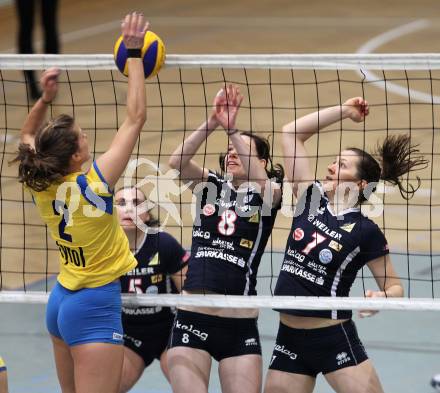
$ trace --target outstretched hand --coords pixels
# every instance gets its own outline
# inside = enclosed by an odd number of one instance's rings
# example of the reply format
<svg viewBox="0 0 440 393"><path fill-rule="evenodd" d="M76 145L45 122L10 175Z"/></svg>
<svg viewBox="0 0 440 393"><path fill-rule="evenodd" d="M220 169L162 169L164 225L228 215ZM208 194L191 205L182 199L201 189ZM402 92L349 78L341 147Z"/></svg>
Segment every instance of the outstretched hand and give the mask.
<svg viewBox="0 0 440 393"><path fill-rule="evenodd" d="M145 20L143 13L133 12L126 15L121 25L121 29L123 37L123 41L127 49L142 49L144 42L144 37L150 26L149 22Z"/></svg>
<svg viewBox="0 0 440 393"><path fill-rule="evenodd" d="M355 97L347 100L343 105L343 109L345 113L345 118L349 118L356 122L362 122L369 113L369 107L368 102L361 97Z"/></svg>
<svg viewBox="0 0 440 393"><path fill-rule="evenodd" d="M222 125L226 132L232 131L236 128L235 126L236 120L240 106L244 98L237 87L230 84L227 88L223 88L219 91L214 100L213 110L215 117L220 125Z"/></svg>
<svg viewBox="0 0 440 393"><path fill-rule="evenodd" d="M52 102L55 98L57 94L58 90L58 78L61 72L59 68L50 68L45 70L41 76L40 81L40 85L43 92L42 95L42 99L46 102Z"/></svg>

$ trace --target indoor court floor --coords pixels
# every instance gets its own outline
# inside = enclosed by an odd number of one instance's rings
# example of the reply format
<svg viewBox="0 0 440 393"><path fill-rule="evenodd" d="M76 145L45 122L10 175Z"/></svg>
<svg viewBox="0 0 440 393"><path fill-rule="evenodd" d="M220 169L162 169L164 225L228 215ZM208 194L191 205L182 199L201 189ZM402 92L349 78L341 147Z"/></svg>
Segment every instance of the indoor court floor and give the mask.
<svg viewBox="0 0 440 393"><path fill-rule="evenodd" d="M60 0L59 27L63 54L82 54L110 53L119 34L120 19L130 10L143 11L152 24L152 30L161 35L169 54L227 54L312 53L435 53L440 51L440 4L435 0L403 0L356 2L345 0L290 1L286 0L224 0L220 2L201 0L147 2L139 0L78 0L74 1ZM431 376L440 372L440 312L381 312L370 319L355 320L367 351L374 363L387 393L432 393L429 383ZM411 283L404 281L404 289L414 297L440 297L440 257L429 258L429 251L440 255L440 180L430 182L429 178L440 179L438 155L422 175L422 187L413 202L424 206L385 206L387 234L395 265L400 275L420 279ZM50 393L59 391L51 349L44 325L44 305L0 304L0 354L8 365L10 393ZM367 98L373 103L366 129L384 129L384 113L394 126L406 131L410 129L423 151L440 153L438 134L439 110L427 103L400 112L398 106L383 109L384 91L374 86L364 86ZM141 139L141 154L163 150L163 155L153 155L164 165L178 138L182 138L182 116L170 110L164 124L166 129L179 131L165 135L159 148L158 133L144 134ZM313 84L298 91L296 104L298 117L321 105L332 105L339 102L337 84L319 85L319 103L315 102L316 88ZM323 137L319 151L324 158L317 163L321 174L339 148L339 143L359 145L362 126L352 126L344 123L344 129L354 129L343 137L337 127ZM248 127L251 118L260 132L280 130L283 123L292 120L292 111L276 110L274 125L269 111L260 113L251 111L249 98L245 98L241 126ZM15 53L16 22L13 4L4 0L0 5L0 53ZM260 271L261 277L278 269L279 251L283 249L291 217L280 217L276 225L280 236L273 236ZM23 230L12 225L3 230L2 266L12 269L24 256L12 250L23 243ZM268 365L278 324L277 312L263 309L259 322L264 354L264 373ZM141 380L132 391L150 393L171 391L156 362L146 370ZM171 230L188 249L190 242L189 211L184 207L183 212L184 230L175 228ZM9 135L14 135L28 109L24 108L8 114ZM273 93L278 107L292 106L291 93L274 86ZM267 107L267 87L251 90L252 105ZM4 289L22 288L22 273L3 276ZM196 127L203 118L204 110L186 112L186 130ZM1 182L3 195L21 195L21 188L11 179ZM226 146L224 134L220 133L209 142L208 152L218 153L219 146ZM4 205L2 223L16 220L15 209L22 204ZM39 234L27 232L26 245L31 246L41 243L46 234L40 230ZM27 282L27 290L45 290L46 282L35 276ZM363 93L360 87L346 84L342 94L344 99ZM157 109L151 109L146 130L158 128ZM170 106L174 102L181 103L179 87L169 87ZM161 75L165 80L177 81L177 70L164 69ZM210 392L221 392L214 364ZM108 112L103 111L97 117L102 127L111 127ZM271 283L269 279L260 279L259 284L260 294L268 294ZM366 136L367 148L386 132L378 131ZM106 143L108 135L91 133L101 150ZM8 93L11 100L23 99L23 90L10 88ZM188 99L198 103L201 92L188 86ZM387 190L387 204L402 202L395 191ZM427 81L413 81L411 87L429 93ZM239 71L227 71L226 78L243 82L243 74ZM38 269L45 260L38 258L27 258L29 268ZM315 393L331 392L320 376ZM267 84L267 74L249 72L249 77L256 82L263 79ZM158 105L157 86L151 85L150 103ZM33 222L37 220L30 204L25 204L26 216ZM275 154L280 159L281 152L279 135L274 134ZM87 96L86 87L78 86L77 102ZM289 76L284 72L273 74L274 80L285 82ZM388 98L395 103L405 101L405 97L390 93ZM439 74L433 83L434 95L440 96ZM1 171L11 177L16 169L3 164ZM318 74L320 82L335 77L335 73ZM219 85L208 86L208 104ZM83 124L92 124L88 114L80 111ZM296 74L307 81L311 80L311 71ZM56 267L56 252L50 252L50 266ZM361 283L358 279L352 295L361 294ZM425 280L432 275L438 280L432 288ZM39 23L34 41L41 47ZM189 80L201 78L188 71L184 76ZM5 148L11 155L14 148L13 139ZM218 74L205 74L218 81ZM353 73L346 74L359 80L360 76ZM0 128L5 123L0 112ZM406 257L408 251L419 256ZM409 233L402 232L402 227L411 229ZM336 135L338 143L329 144ZM184 200L189 202L189 195L184 195ZM437 230L429 232L429 225ZM11 74L20 79L19 73ZM0 129L1 137L6 130Z"/></svg>

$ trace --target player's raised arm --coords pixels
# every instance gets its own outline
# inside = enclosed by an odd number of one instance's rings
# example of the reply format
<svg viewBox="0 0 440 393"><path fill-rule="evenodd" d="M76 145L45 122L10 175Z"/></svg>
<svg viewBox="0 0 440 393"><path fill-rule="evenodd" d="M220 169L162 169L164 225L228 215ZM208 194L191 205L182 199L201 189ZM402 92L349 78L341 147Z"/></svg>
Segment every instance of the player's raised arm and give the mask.
<svg viewBox="0 0 440 393"><path fill-rule="evenodd" d="M252 183L253 182L257 183L262 194L265 192L265 188L268 184L269 175L266 169L269 163L268 157L263 157L259 151L263 145L257 143L254 136L250 137L245 133L241 133L236 127L236 120L243 98L237 86L230 85L225 89L220 90L214 101L214 108L217 120L222 126L228 135L230 144L228 151L227 159L233 159L233 153L236 153L243 167L245 179ZM273 205L278 205L281 198L281 191L280 186L274 183L271 188L274 194ZM228 162L224 163L228 168Z"/></svg>
<svg viewBox="0 0 440 393"><path fill-rule="evenodd" d="M103 176L110 188L113 188L116 183L125 169L129 159L146 119L146 104L145 79L142 59L139 50L139 55L133 55L137 57L129 57L127 61L129 70L127 100L127 113L126 118L115 136L109 149L97 160L97 164ZM143 14L134 12L126 16L121 27L124 43L127 49L141 49L144 42L144 37L149 28L149 23L145 21Z"/></svg>
<svg viewBox="0 0 440 393"><path fill-rule="evenodd" d="M24 144L28 144L34 149L34 141L36 133L44 125L48 105L54 100L58 91L58 77L60 73L60 70L56 68L51 68L45 71L44 71L40 79L40 84L43 91L42 96L37 101L26 118L21 130L20 142Z"/></svg>
<svg viewBox="0 0 440 393"><path fill-rule="evenodd" d="M214 102L215 106L216 118L225 130L229 137L230 141L235 149L249 178L250 181L257 181L263 188L268 177L265 168L266 162L259 159L257 152L252 151L252 146L246 143L241 136L239 131L236 127L236 120L243 98L237 86L229 85L226 89L222 89L217 95Z"/></svg>
<svg viewBox="0 0 440 393"><path fill-rule="evenodd" d="M349 118L356 122L362 122L369 112L368 103L361 97L355 97L348 100L341 106L334 106L309 114L298 119L283 126L283 148L286 174L289 181L293 183L293 189L296 196L298 183L306 182L309 183L313 181L313 177L310 166L310 162L307 150L305 147L305 142L320 130L338 121Z"/></svg>
<svg viewBox="0 0 440 393"><path fill-rule="evenodd" d="M193 159L194 156L202 144L206 141L209 136L219 125L214 113L211 113L207 121L198 127L190 136L185 139L183 143L176 148L169 160L169 166L174 169L178 170L180 173L180 178L185 181L192 181L191 186L189 186L193 189L195 185L207 179L208 173L208 169L200 167Z"/></svg>

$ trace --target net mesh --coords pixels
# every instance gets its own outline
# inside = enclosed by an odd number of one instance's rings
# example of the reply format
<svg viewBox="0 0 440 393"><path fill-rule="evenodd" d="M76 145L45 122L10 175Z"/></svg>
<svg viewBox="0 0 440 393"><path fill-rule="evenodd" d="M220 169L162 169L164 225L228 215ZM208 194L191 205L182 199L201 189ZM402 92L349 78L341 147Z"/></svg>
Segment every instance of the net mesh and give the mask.
<svg viewBox="0 0 440 393"><path fill-rule="evenodd" d="M165 230L181 241L184 248L190 248L192 231L191 194L167 166L170 155L189 133L207 119L215 94L226 84L232 83L239 86L245 98L240 111L238 125L241 130L248 130L271 139L274 163L283 162L281 132L283 125L308 113L343 103L348 97L361 96L369 101L371 114L364 123L339 122L321 131L307 143L315 179L321 179L328 165L346 146L355 146L369 151L387 135L409 134L430 164L427 168L416 173L421 179L421 187L409 202L401 198L397 188L382 185L378 187L376 204L368 207L366 212L382 229L389 242L393 263L404 286L406 299L398 301L394 299L362 299L364 289L376 286L368 268L361 270L352 292L354 299L319 299L319 309L331 308L334 301L342 308L399 308L404 304L415 309L439 309L440 277L440 193L438 123L440 111L436 94L440 86L440 56L427 55L401 55L211 56L167 56L167 67L156 77L146 82L148 102L148 118L132 156L137 162L132 172L131 183L142 185L149 199L155 203L154 213L162 223ZM27 98L27 87L20 69L42 69L55 64L63 69L58 97L50 108L51 117L65 112L74 116L88 136L93 157L103 153L108 147L115 132L124 118L127 79L116 71L111 56L30 56L0 56L0 238L0 301L45 301L58 270L58 250L38 215L28 194L17 181L17 167L8 165L16 150L20 128L32 105ZM283 207L278 217L257 275L259 296L242 304L248 307L253 300L258 307L291 307L293 299L272 296L296 202L289 187L284 187ZM227 150L228 141L225 133L218 129L197 153L195 159L203 168L218 169L218 156ZM167 295L125 298L125 302L139 302L169 305L212 302L211 296L187 297ZM223 302L240 307L240 299L222 295ZM317 299L296 299L299 309L303 300L311 307ZM415 175L411 174L405 177L406 182L416 183Z"/></svg>

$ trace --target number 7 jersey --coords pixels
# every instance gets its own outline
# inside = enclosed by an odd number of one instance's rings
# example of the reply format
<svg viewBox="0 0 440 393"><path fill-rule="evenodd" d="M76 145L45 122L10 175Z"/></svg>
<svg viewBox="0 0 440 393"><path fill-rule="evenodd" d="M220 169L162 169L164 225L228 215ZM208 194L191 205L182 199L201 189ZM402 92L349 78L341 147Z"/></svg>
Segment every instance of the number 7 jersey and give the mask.
<svg viewBox="0 0 440 393"><path fill-rule="evenodd" d="M333 213L327 197L320 183L316 182L309 187L298 202L290 233L287 242L284 258L275 289L275 295L290 296L332 296L347 297L358 272L365 264L377 258L382 257L389 253L386 239L377 225L367 217L362 214L359 208L351 208L341 212L337 215ZM350 310L339 311L335 310L324 311L300 310L279 310L277 311L294 315L338 319L348 319L352 314Z"/></svg>
<svg viewBox="0 0 440 393"><path fill-rule="evenodd" d="M261 196L252 186L235 189L231 183L209 171L208 180L199 192L194 191L197 198L196 219L193 227L191 255L186 279L183 290L207 290L222 294L239 295L255 295L256 277L261 258L272 230L279 206L275 208L265 205Z"/></svg>
<svg viewBox="0 0 440 393"><path fill-rule="evenodd" d="M108 186L94 161L92 166L86 174L79 172L70 174L64 177L64 181L59 184L53 184L46 190L39 192L29 189L41 217L47 225L52 237L55 241L60 253L60 272L57 279L63 287L72 290L97 287L110 283L127 272L133 270L137 262L130 250L127 238L119 224L116 209L113 208L113 193L109 191Z"/></svg>

